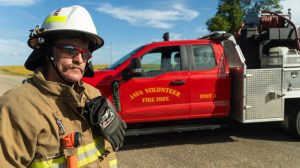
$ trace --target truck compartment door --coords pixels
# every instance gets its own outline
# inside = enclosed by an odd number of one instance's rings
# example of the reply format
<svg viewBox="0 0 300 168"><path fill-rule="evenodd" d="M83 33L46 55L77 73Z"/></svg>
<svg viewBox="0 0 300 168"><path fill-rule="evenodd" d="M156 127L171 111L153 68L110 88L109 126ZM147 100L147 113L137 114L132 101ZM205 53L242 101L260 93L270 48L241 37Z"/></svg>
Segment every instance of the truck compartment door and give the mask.
<svg viewBox="0 0 300 168"><path fill-rule="evenodd" d="M281 80L282 78L282 68L276 68L274 69L247 69L245 77L245 101L243 118L242 122L247 123L253 122L276 121L282 121L284 117L283 108L283 102L281 86L282 86Z"/></svg>

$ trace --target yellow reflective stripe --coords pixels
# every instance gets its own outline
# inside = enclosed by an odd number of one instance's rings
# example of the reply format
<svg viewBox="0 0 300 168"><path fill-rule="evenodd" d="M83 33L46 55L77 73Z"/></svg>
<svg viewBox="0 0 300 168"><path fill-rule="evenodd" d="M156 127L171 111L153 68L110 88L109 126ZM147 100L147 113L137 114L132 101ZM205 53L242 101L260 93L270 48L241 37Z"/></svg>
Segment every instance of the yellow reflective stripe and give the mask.
<svg viewBox="0 0 300 168"><path fill-rule="evenodd" d="M45 161L34 161L30 164L28 168L56 168L67 167L67 164L66 159L63 155L63 157L61 157Z"/></svg>
<svg viewBox="0 0 300 168"><path fill-rule="evenodd" d="M99 157L95 154L91 156L79 161L78 161L77 165L78 163L78 167L81 167L88 164L93 162L97 160L98 158Z"/></svg>
<svg viewBox="0 0 300 168"><path fill-rule="evenodd" d="M102 146L102 147L104 146L104 142L102 137L99 137L93 140L95 141L89 144L78 148L77 153L79 155L83 153L91 150L97 148L97 146L98 144Z"/></svg>
<svg viewBox="0 0 300 168"><path fill-rule="evenodd" d="M99 137L95 139L94 142L85 146L78 148L77 155L78 153L78 166L80 167L84 165L88 164L98 159L102 154L105 151L104 146L104 141L102 137Z"/></svg>
<svg viewBox="0 0 300 168"><path fill-rule="evenodd" d="M105 151L104 146L104 141L102 137L98 137L91 143L87 145L80 147L77 149L78 167L80 167L93 162L99 158L104 152ZM63 156L62 157L49 160L41 161L34 161L30 164L29 168L57 168L66 167L67 165L66 158L67 157Z"/></svg>
<svg viewBox="0 0 300 168"><path fill-rule="evenodd" d="M110 168L117 168L117 159L112 159L114 160L110 160L109 163Z"/></svg>
<svg viewBox="0 0 300 168"><path fill-rule="evenodd" d="M45 23L54 22L66 22L67 18L67 16L50 16L46 18Z"/></svg>

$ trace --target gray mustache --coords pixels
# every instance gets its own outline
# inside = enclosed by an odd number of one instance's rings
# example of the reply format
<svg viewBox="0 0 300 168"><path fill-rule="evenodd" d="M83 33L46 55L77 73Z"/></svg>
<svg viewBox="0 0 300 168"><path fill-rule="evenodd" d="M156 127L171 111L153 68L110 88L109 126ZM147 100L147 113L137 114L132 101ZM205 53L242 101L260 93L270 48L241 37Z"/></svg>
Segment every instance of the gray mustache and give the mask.
<svg viewBox="0 0 300 168"><path fill-rule="evenodd" d="M64 71L67 71L69 69L79 69L81 72L82 74L84 70L82 68L75 64L67 64L69 65L65 66Z"/></svg>

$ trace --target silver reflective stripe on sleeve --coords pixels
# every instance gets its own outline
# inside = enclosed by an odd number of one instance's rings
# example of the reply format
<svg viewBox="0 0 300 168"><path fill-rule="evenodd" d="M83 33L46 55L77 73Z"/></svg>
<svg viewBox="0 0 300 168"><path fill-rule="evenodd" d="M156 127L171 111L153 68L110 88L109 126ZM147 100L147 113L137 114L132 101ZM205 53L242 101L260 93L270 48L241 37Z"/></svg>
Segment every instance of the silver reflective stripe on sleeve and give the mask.
<svg viewBox="0 0 300 168"><path fill-rule="evenodd" d="M79 148L78 149L77 153L78 155L78 166L80 167L84 165L88 164L98 159L104 152L105 151L104 146L104 141L102 137L99 137L95 139L94 142Z"/></svg>

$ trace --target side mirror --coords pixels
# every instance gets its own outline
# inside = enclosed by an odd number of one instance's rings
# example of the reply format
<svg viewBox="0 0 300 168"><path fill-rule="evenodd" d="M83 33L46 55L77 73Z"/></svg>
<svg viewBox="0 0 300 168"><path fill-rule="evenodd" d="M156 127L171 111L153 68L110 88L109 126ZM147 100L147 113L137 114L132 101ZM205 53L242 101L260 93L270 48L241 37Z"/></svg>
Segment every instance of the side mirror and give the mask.
<svg viewBox="0 0 300 168"><path fill-rule="evenodd" d="M130 72L131 76L136 77L138 76L142 76L142 73L141 62L140 58L135 58L131 60L130 66L131 68L130 67L131 71Z"/></svg>
<svg viewBox="0 0 300 168"><path fill-rule="evenodd" d="M124 79L128 79L134 77L138 77L143 76L141 65L141 61L140 58L133 58L130 63L130 64L123 73L123 77Z"/></svg>

